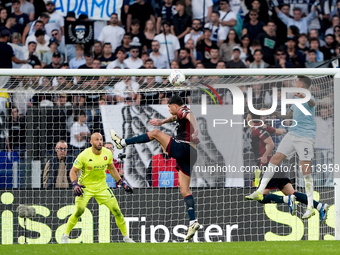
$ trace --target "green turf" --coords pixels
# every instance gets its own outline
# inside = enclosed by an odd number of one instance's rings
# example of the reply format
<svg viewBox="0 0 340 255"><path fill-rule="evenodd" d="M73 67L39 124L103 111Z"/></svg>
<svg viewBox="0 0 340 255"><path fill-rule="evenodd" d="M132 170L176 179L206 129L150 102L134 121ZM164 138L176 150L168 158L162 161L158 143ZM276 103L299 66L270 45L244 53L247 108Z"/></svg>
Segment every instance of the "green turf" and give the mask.
<svg viewBox="0 0 340 255"><path fill-rule="evenodd" d="M0 254L9 255L15 254L30 255L28 254L42 255L59 254L57 255L72 254L83 255L87 254L110 255L126 255L131 254L135 255L144 254L156 255L179 254L183 255L190 254L203 254L216 255L220 254L227 255L231 255L235 254L240 255L266 254L275 255L306 255L317 254L319 255L340 254L340 241L305 241L285 242L247 242L215 243L165 243L157 244L145 243L127 244L123 243L101 244L76 244L60 245L56 244L44 245L0 245Z"/></svg>

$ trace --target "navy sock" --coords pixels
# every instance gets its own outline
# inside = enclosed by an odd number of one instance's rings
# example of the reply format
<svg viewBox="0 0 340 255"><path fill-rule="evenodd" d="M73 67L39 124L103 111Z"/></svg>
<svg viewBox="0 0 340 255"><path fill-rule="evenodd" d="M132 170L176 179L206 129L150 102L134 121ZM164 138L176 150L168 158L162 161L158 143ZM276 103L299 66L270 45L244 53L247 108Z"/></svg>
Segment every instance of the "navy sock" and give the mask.
<svg viewBox="0 0 340 255"><path fill-rule="evenodd" d="M146 143L150 141L150 139L146 133L138 136L125 139L125 141L126 145L140 143Z"/></svg>
<svg viewBox="0 0 340 255"><path fill-rule="evenodd" d="M279 196L275 194L268 194L263 196L263 200L258 202L265 204L268 203L284 203L283 198L283 196Z"/></svg>
<svg viewBox="0 0 340 255"><path fill-rule="evenodd" d="M189 218L190 222L191 221L196 219L195 214L195 206L194 199L192 195L190 195L186 197L185 196L184 201L186 205Z"/></svg>
<svg viewBox="0 0 340 255"><path fill-rule="evenodd" d="M307 205L308 203L307 195L299 192L295 192L294 195L296 196L296 200ZM319 203L320 202L314 201L316 200L313 200L313 204L314 208L318 208L317 207Z"/></svg>

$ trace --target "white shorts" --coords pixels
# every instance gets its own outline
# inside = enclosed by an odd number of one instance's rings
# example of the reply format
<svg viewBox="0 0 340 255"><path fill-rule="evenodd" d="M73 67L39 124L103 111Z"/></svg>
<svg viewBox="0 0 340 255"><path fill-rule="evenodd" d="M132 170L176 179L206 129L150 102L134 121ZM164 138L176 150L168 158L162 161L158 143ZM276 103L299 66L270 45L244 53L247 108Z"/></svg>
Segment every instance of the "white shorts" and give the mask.
<svg viewBox="0 0 340 255"><path fill-rule="evenodd" d="M277 152L279 152L283 154L289 159L293 156L295 152L298 154L300 161L311 161L314 155L313 147L314 145L314 138L300 137L295 136L291 134L288 132L282 140L278 147Z"/></svg>

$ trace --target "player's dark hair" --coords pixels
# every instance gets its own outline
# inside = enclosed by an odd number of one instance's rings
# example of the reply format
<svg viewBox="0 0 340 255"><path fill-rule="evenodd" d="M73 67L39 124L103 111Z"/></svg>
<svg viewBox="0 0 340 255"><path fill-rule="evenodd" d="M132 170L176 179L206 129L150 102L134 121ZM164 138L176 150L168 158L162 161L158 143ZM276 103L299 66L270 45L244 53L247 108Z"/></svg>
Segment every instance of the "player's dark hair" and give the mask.
<svg viewBox="0 0 340 255"><path fill-rule="evenodd" d="M168 104L175 104L179 106L185 105L184 104L184 102L180 96L176 95L173 96L169 99Z"/></svg>
<svg viewBox="0 0 340 255"><path fill-rule="evenodd" d="M297 79L298 77L300 81L303 82L306 88L309 89L309 86L310 88L312 82L311 80L308 76L302 75L298 75Z"/></svg>
<svg viewBox="0 0 340 255"><path fill-rule="evenodd" d="M248 116L248 114L251 115L251 120L255 123L260 123L261 121L260 122L261 116L259 115L257 115L253 113L250 111L248 111L247 114Z"/></svg>

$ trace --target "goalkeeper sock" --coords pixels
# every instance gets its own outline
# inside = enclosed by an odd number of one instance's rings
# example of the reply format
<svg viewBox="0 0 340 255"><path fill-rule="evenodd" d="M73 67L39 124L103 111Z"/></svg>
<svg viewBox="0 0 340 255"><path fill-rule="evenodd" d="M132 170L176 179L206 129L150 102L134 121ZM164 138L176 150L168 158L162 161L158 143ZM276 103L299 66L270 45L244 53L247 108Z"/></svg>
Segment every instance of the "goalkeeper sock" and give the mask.
<svg viewBox="0 0 340 255"><path fill-rule="evenodd" d="M69 236L69 235L71 231L77 223L79 218L80 217L76 217L75 214L72 214L69 218L66 225L65 234Z"/></svg>
<svg viewBox="0 0 340 255"><path fill-rule="evenodd" d="M124 138L126 145L140 143L146 143L150 141L150 139L146 132L145 134L140 135L138 136L125 139Z"/></svg>
<svg viewBox="0 0 340 255"><path fill-rule="evenodd" d="M283 198L283 196L279 196L275 194L268 194L263 196L263 200L259 201L259 202L263 204L272 203L284 203Z"/></svg>
<svg viewBox="0 0 340 255"><path fill-rule="evenodd" d="M186 205L189 218L190 221L194 221L196 219L195 214L195 208L194 199L192 195L188 195L190 196L186 196L184 199Z"/></svg>
<svg viewBox="0 0 340 255"><path fill-rule="evenodd" d="M109 209L113 214L115 218L116 223L121 232L123 236L128 236L128 233L126 224L124 216L121 212L117 201L115 200L109 200L104 203Z"/></svg>
<svg viewBox="0 0 340 255"><path fill-rule="evenodd" d="M270 162L269 162L268 166L265 172L264 171L263 179L262 177L261 182L259 188L256 190L261 194L263 194L264 191L269 182L272 178L275 172L275 169L278 167Z"/></svg>
<svg viewBox="0 0 340 255"><path fill-rule="evenodd" d="M294 194L296 198L296 200L302 203L307 205L307 195L299 192L295 192ZM321 210L318 208L320 208L322 207L318 205L322 204L318 202L314 200L313 200L313 207L319 209L317 210Z"/></svg>
<svg viewBox="0 0 340 255"><path fill-rule="evenodd" d="M308 175L304 175L305 183L305 187L307 198L307 207L309 208L313 207L313 180L311 174L306 174Z"/></svg>

